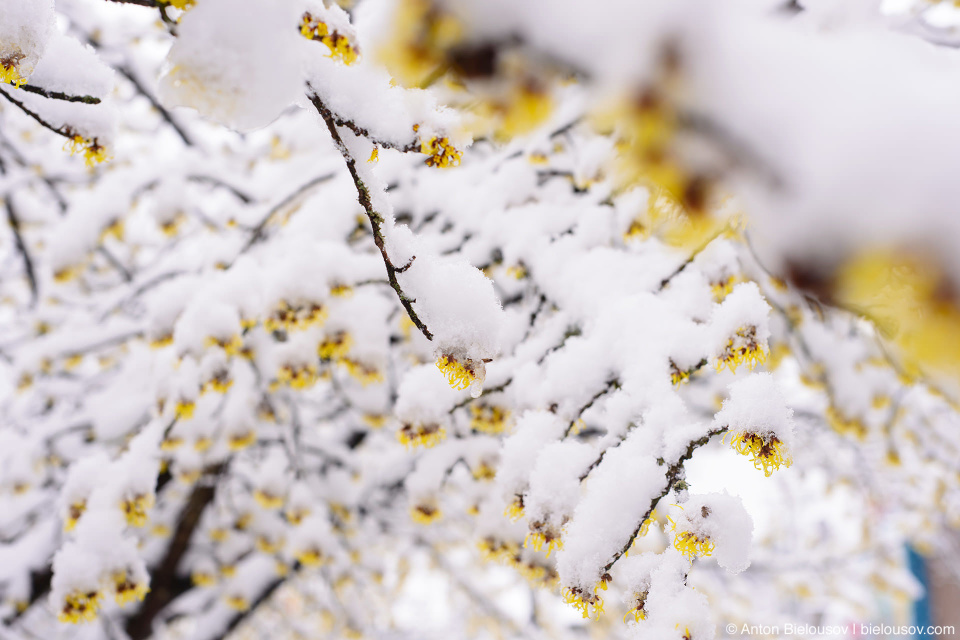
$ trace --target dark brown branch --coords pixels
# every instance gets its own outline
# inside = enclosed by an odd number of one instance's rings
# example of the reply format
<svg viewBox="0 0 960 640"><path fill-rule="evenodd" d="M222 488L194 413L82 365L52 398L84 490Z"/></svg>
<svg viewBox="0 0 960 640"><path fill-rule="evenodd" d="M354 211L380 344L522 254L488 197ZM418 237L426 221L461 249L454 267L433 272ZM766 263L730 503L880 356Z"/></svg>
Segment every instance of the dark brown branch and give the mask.
<svg viewBox="0 0 960 640"><path fill-rule="evenodd" d="M689 443L686 450L668 469L665 475L666 481L660 494L651 500L650 507L638 523L635 529L625 544L602 569L601 573L607 573L619 559L631 548L645 521L649 518L661 499L667 495L677 482L683 478L684 465L692 456L696 449L706 444L713 436L718 435L727 431L727 426L719 429L712 430L699 439Z"/></svg>
<svg viewBox="0 0 960 640"><path fill-rule="evenodd" d="M178 568L204 512L213 501L216 490L216 478L223 469L223 465L218 465L207 470L208 483L199 482L191 494L180 516L178 524L171 543L164 557L151 573L151 590L147 595L138 611L126 621L126 632L131 640L145 640L153 634L153 622L157 615L177 597L193 587L190 581L178 575Z"/></svg>
<svg viewBox="0 0 960 640"><path fill-rule="evenodd" d="M99 104L101 99L93 96L85 95L72 95L56 91L50 91L34 85L27 84L23 84L18 87L21 90L40 95L47 98L70 102L89 104Z"/></svg>
<svg viewBox="0 0 960 640"><path fill-rule="evenodd" d="M379 147L397 150L405 153L410 152L418 152L422 149L417 139L403 146L375 137L366 129L349 120L344 119L331 113L335 124L348 129L357 136L365 138Z"/></svg>
<svg viewBox="0 0 960 640"><path fill-rule="evenodd" d="M598 399L616 389L620 389L620 382L615 378L607 382L604 388L594 394L586 404L580 408L576 415L571 421L564 433L564 438L568 437L573 430L577 422L586 411L593 406Z"/></svg>
<svg viewBox="0 0 960 640"><path fill-rule="evenodd" d="M5 206L7 214L7 219L14 236L15 245L23 260L24 264L25 273L29 283L32 304L36 304L38 297L38 290L37 283L33 261L24 241L20 229L20 222L9 196L5 201Z"/></svg>
<svg viewBox="0 0 960 640"><path fill-rule="evenodd" d="M125 66L115 67L123 76L129 80L134 87L136 91L148 100L153 108L158 112L161 117L177 134L186 146L193 146L193 143L185 131L174 119L170 113L146 88L131 69ZM91 44L97 45L99 44L91 40Z"/></svg>
<svg viewBox="0 0 960 640"><path fill-rule="evenodd" d="M252 230L252 235L240 253L246 252L251 246L264 239L264 231L266 226L275 215L287 207L298 198L313 188L333 178L334 174L323 174L315 178L306 183L287 196L280 202L271 208L256 226Z"/></svg>
<svg viewBox="0 0 960 640"><path fill-rule="evenodd" d="M272 597L275 592L289 580L289 577L282 577L274 580L267 587L257 598L246 611L239 613L233 617L222 634L218 635L216 640L222 640L230 635L231 632L245 620L252 616L260 606ZM297 561L291 571L291 575L295 575L301 565Z"/></svg>
<svg viewBox="0 0 960 640"><path fill-rule="evenodd" d="M412 305L415 300L411 300L402 289L397 279L397 273L401 273L407 266L399 268L394 265L387 252L382 228L384 223L384 218L374 209L368 189L360 177L356 167L356 160L344 144L337 127L337 118L316 94L311 94L310 99L325 122L335 144L345 161L358 193L358 200L370 222L375 242L381 254L386 268L389 281L410 319L426 338L432 341L433 335L418 316Z"/></svg>
<svg viewBox="0 0 960 640"><path fill-rule="evenodd" d="M45 128L72 141L74 135L70 130L64 127L56 127L46 121L36 113L31 110L22 102L14 98L5 90L0 90L0 93L9 101Z"/></svg>
<svg viewBox="0 0 960 640"><path fill-rule="evenodd" d="M162 3L158 2L158 0L109 0L107 1L122 4L130 4L140 6L155 8L162 6Z"/></svg>

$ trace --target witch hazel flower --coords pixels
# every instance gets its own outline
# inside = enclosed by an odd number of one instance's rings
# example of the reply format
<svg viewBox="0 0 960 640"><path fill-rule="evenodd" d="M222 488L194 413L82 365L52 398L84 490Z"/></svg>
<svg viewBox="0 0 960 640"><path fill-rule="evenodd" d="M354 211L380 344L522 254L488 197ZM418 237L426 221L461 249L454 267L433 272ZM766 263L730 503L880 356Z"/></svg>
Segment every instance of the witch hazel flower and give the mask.
<svg viewBox="0 0 960 640"><path fill-rule="evenodd" d="M715 493L691 496L683 505L675 505L674 515L668 516L672 526L674 548L689 559L712 556L716 559L719 565L732 573L739 573L749 566L749 552L753 528L752 520L738 498L725 494Z"/></svg>
<svg viewBox="0 0 960 640"><path fill-rule="evenodd" d="M750 458L756 468L768 477L778 468L791 466L792 462L790 451L794 433L793 414L770 373L757 373L729 385L729 396L724 402L721 409L714 417L714 427L727 430L725 438L737 452Z"/></svg>
<svg viewBox="0 0 960 640"><path fill-rule="evenodd" d="M763 298L757 285L752 282L737 284L731 293L725 297L722 303L715 306L710 321L710 330L713 335L714 351L712 355L717 372L727 367L733 374L742 365L746 365L750 370L765 363L769 350L768 341L770 334L768 319L770 308Z"/></svg>

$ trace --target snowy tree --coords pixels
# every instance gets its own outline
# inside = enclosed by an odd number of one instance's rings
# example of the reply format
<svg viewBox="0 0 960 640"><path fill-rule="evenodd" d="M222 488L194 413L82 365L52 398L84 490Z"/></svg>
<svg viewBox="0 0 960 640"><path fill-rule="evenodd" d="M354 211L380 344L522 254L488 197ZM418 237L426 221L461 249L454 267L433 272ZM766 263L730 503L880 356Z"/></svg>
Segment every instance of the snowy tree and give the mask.
<svg viewBox="0 0 960 640"><path fill-rule="evenodd" d="M314 637L574 637L599 629L610 637L708 639L733 635L725 625L902 620L920 588L905 564L907 545L955 562L960 551L960 294L957 290L960 184L945 174L959 154L955 3L671 0L572 2L477 0L140 0L0 0L0 193L8 227L0 245L0 612L5 637L131 638Z"/></svg>

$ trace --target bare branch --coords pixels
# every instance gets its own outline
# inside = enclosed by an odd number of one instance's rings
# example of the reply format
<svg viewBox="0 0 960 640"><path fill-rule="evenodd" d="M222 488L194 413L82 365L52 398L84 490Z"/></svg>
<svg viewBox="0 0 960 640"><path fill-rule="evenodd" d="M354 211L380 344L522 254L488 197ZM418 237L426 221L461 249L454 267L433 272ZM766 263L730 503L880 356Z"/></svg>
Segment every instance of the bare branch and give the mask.
<svg viewBox="0 0 960 640"><path fill-rule="evenodd" d="M365 213L371 224L375 242L382 256L390 283L412 322L428 340L433 340L433 335L418 316L412 305L415 300L410 299L401 287L397 279L397 273L400 273L408 267L398 268L392 261L387 252L382 228L384 221L383 217L374 209L368 189L359 176L356 166L356 160L344 144L337 128L337 118L316 94L312 94L310 99L324 120L337 148L343 156L358 193L358 199Z"/></svg>

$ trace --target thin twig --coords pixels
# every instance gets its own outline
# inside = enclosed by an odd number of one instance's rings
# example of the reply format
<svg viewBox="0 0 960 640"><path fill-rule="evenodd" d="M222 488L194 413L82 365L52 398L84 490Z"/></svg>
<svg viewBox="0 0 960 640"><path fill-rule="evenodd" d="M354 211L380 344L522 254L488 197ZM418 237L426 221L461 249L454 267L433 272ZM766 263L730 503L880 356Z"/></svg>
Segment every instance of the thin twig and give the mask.
<svg viewBox="0 0 960 640"><path fill-rule="evenodd" d="M25 272L28 280L31 293L31 305L35 305L38 298L38 290L36 277L33 262L20 231L20 221L9 197L5 201L5 206L7 214L7 219L14 236L15 245L23 260Z"/></svg>
<svg viewBox="0 0 960 640"><path fill-rule="evenodd" d="M385 221L381 214L374 209L368 189L360 177L356 167L356 160L344 144L337 127L337 118L315 93L309 97L325 122L336 146L345 161L358 193L358 200L370 222L375 242L382 256L390 283L410 319L426 338L432 341L433 335L417 314L412 305L415 300L410 299L402 289L397 278L397 273L401 273L411 266L413 259L402 267L395 266L387 252L382 228Z"/></svg>
<svg viewBox="0 0 960 640"><path fill-rule="evenodd" d="M102 99L88 95L72 95L56 91L50 91L34 85L26 84L21 84L18 88L24 91L37 94L47 98L70 102L89 104L99 104Z"/></svg>

